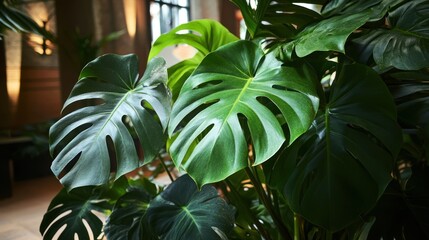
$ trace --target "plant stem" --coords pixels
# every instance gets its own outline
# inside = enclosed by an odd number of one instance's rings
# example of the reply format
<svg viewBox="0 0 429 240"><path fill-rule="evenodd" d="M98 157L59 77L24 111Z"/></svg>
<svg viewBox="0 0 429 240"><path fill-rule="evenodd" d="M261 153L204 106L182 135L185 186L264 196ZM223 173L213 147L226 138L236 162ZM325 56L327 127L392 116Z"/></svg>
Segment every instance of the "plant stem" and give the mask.
<svg viewBox="0 0 429 240"><path fill-rule="evenodd" d="M268 212L271 216L283 239L287 240L291 240L291 236L279 217L274 210L270 200L269 201L268 197L265 192L260 181L256 178L251 169L252 168L246 167L245 170L255 188L255 189L258 194L260 199L266 208Z"/></svg>
<svg viewBox="0 0 429 240"><path fill-rule="evenodd" d="M161 163L163 167L167 173L172 183L173 181L174 183L174 179L170 171L164 161L162 157L163 156L158 155L158 159L159 158Z"/></svg>
<svg viewBox="0 0 429 240"><path fill-rule="evenodd" d="M300 240L300 220L299 216L295 213L294 214L294 240Z"/></svg>

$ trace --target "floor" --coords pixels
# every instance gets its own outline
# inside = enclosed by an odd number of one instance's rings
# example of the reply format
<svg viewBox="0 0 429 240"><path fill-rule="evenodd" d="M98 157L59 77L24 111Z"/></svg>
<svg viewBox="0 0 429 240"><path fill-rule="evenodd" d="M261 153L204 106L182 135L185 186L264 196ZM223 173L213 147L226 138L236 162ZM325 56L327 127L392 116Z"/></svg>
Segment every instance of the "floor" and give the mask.
<svg viewBox="0 0 429 240"><path fill-rule="evenodd" d="M44 177L30 180L15 182L14 185L13 194L12 198L4 199L0 199L0 240L38 240L42 239L38 229L44 214L51 200L62 187L54 177Z"/></svg>

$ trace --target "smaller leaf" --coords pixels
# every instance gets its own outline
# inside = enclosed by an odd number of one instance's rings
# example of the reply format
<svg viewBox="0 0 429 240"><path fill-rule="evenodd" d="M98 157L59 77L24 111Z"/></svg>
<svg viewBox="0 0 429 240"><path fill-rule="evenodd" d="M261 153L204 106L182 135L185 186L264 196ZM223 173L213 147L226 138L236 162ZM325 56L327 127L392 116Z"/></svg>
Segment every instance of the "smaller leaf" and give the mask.
<svg viewBox="0 0 429 240"><path fill-rule="evenodd" d="M393 67L404 70L418 70L429 66L429 21L427 21L429 14L429 2L422 0L416 0L407 2L390 12L388 17L389 29L376 29L365 34L353 40L356 48L361 49L365 49L364 53L372 55L380 70L388 69L389 67Z"/></svg>
<svg viewBox="0 0 429 240"><path fill-rule="evenodd" d="M149 225L146 217L146 213L149 203L152 198L146 191L140 188L133 188L119 199L115 205L111 214L107 220L104 231L108 239L121 240L133 239L152 240L157 239L153 233Z"/></svg>
<svg viewBox="0 0 429 240"><path fill-rule="evenodd" d="M180 44L187 44L195 48L201 53L205 55L230 42L238 40L238 38L228 31L226 28L216 21L207 19L193 21L180 25L169 32L160 36L154 43L149 54L149 60L158 55L165 47Z"/></svg>
<svg viewBox="0 0 429 240"><path fill-rule="evenodd" d="M58 238L60 240L65 240L74 239L76 235L82 240L96 239L100 233L103 225L101 220L93 213L94 210L100 212L107 210L106 208L100 208L102 202L107 202L103 199L98 199L99 193L92 187L76 188L69 193L63 188L52 201L48 208L47 212L44 216L40 226L40 232L45 240L50 240L65 226L64 230L60 234ZM86 228L84 222L86 222L91 231Z"/></svg>
<svg viewBox="0 0 429 240"><path fill-rule="evenodd" d="M277 50L277 55L280 59L285 60L291 59L294 51L298 57L304 57L316 51L337 51L342 53L346 52L344 47L347 39L351 33L368 21L369 15L367 11L355 14L336 16L331 18L325 19L307 27L298 34L293 41L280 45Z"/></svg>
<svg viewBox="0 0 429 240"><path fill-rule="evenodd" d="M219 197L216 189L212 186L206 185L199 191L194 181L188 175L184 175L171 184L168 188L153 200L151 202L147 212L149 223L157 234L163 239L173 239L177 240L186 239L200 240L198 239L210 240L214 239L218 240L231 231L234 223L234 210L223 199Z"/></svg>

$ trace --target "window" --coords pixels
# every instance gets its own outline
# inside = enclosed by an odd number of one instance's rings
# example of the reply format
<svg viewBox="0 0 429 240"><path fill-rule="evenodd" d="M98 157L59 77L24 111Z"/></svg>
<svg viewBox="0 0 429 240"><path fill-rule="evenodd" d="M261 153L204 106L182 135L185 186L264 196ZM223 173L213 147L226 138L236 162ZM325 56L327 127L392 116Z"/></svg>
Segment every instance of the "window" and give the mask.
<svg viewBox="0 0 429 240"><path fill-rule="evenodd" d="M160 35L169 31L175 27L179 25L190 21L190 7L189 0L151 0L150 3L151 27L152 31L152 41L156 40Z"/></svg>

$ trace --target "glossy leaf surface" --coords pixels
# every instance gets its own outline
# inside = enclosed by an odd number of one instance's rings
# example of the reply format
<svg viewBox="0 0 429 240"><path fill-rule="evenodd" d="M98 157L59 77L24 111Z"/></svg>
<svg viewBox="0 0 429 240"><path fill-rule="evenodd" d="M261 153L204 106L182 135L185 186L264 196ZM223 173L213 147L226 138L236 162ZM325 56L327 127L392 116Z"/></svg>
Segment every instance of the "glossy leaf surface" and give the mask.
<svg viewBox="0 0 429 240"><path fill-rule="evenodd" d="M171 137L175 130L183 126L177 137L170 147L170 151L176 166L182 166L200 186L205 184L222 180L249 165L248 160L248 143L253 143L255 160L254 165L260 164L273 155L285 141L291 143L301 134L307 130L313 119L318 107L318 100L313 82L314 76L312 71L304 66L284 66L271 54L265 55L256 44L246 41L240 41L225 46L212 54L208 55L185 83L172 111L172 117L169 127L169 133ZM287 140L280 124L286 120L289 131ZM248 128L251 140L247 141L245 135ZM264 103L273 105L272 109L268 108ZM196 146L192 144L198 142Z"/></svg>
<svg viewBox="0 0 429 240"><path fill-rule="evenodd" d="M230 42L238 40L236 36L231 33L217 21L206 19L202 19L183 24L173 29L169 32L160 36L154 43L149 54L149 60L158 55L165 47L180 44L187 44L195 48L201 53L205 55Z"/></svg>
<svg viewBox="0 0 429 240"><path fill-rule="evenodd" d="M376 29L361 37L354 40L356 44L366 48L373 56L374 60L380 69L384 69L393 67L404 70L418 70L429 66L429 21L427 21L429 13L429 2L421 0L407 2L390 12L387 19L389 24L388 29Z"/></svg>
<svg viewBox="0 0 429 240"><path fill-rule="evenodd" d="M330 99L325 109L316 120L309 132L300 137L285 153L277 162L273 169L274 183L280 178L284 179L284 193L293 211L300 214L309 221L332 231L338 230L353 222L373 207L391 179L391 173L394 161L401 147L402 135L396 123L396 114L393 100L385 85L374 71L364 65L345 65L338 74L330 93Z"/></svg>
<svg viewBox="0 0 429 240"><path fill-rule="evenodd" d="M170 104L169 95L164 84L167 77L167 72L162 59L157 58L149 62L144 76L139 80L138 75L138 63L135 55L120 56L116 55L105 55L89 63L82 71L79 80L65 104L64 109L72 108L71 112L63 117L50 129L51 153L55 158L51 168L65 186L72 189L80 186L95 185L101 185L107 182L113 169L110 154L115 154L116 164L116 178L139 167L153 159L163 145L164 139L163 129L167 124L170 111ZM133 130L142 145L144 153L144 161L139 160L132 135ZM159 122L154 118L151 107L156 114ZM88 106L81 106L86 102ZM113 144L108 143L110 138ZM125 122L130 120L131 124Z"/></svg>
<svg viewBox="0 0 429 240"><path fill-rule="evenodd" d="M316 51L335 51L343 53L345 52L345 44L347 39L352 32L366 23L370 17L367 11L350 15L342 15L322 20L303 29L293 40L282 45L277 50L280 59L291 59L294 51L298 57L304 57Z"/></svg>
<svg viewBox="0 0 429 240"><path fill-rule="evenodd" d="M173 99L176 99L184 82L207 54L228 43L238 40L236 36L231 33L222 25L213 20L204 19L200 20L195 20L181 25L173 29L169 32L160 36L154 43L149 54L149 59L151 59L159 54L165 47L181 44L186 44L193 47L198 51L196 55L190 59L184 60L176 64L168 69L169 74L168 85L173 95Z"/></svg>
<svg viewBox="0 0 429 240"><path fill-rule="evenodd" d="M147 212L147 217L150 224L161 239L169 239L184 240L188 239L203 240L216 240L223 239L232 229L234 222L234 209L226 203L223 199L219 197L217 190L212 186L206 185L199 191L195 183L188 175L184 175L175 181L163 192L152 201Z"/></svg>

